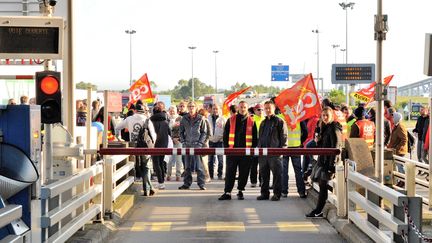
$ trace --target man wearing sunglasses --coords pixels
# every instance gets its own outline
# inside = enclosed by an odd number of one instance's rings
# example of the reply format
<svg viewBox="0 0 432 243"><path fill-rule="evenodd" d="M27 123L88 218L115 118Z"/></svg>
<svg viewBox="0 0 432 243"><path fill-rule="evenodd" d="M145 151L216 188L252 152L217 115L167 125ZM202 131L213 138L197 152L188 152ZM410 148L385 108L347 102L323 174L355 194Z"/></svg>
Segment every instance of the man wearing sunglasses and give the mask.
<svg viewBox="0 0 432 243"><path fill-rule="evenodd" d="M254 112L253 119L256 125L257 129L257 134L259 134L259 129L261 122L265 119L264 112L264 106L259 103L254 106ZM250 177L251 187L256 187L257 183L258 171L258 157L253 157L252 160L250 170ZM260 184L261 182L261 176L260 178Z"/></svg>

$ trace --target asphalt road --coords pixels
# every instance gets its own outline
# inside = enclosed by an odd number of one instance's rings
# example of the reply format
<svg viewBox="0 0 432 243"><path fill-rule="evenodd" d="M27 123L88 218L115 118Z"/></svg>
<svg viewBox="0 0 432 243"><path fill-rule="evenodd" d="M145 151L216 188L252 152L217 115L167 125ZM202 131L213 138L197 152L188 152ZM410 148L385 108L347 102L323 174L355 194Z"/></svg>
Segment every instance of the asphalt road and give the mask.
<svg viewBox="0 0 432 243"><path fill-rule="evenodd" d="M270 201L257 201L256 198L259 194L259 188L247 188L244 201L237 200L235 195L236 189L233 193L233 201L218 201L217 199L223 191L223 181L214 181L207 184L207 191L200 191L194 182L190 190L182 191L177 189L181 182L166 182L167 189L158 191L155 196L146 198L141 196L138 203L122 225L110 237L110 242L205 242L331 242L345 242L325 219L305 219L304 214L310 211L312 206L307 199L299 199L294 185L290 187L290 193L288 197L276 202Z"/></svg>

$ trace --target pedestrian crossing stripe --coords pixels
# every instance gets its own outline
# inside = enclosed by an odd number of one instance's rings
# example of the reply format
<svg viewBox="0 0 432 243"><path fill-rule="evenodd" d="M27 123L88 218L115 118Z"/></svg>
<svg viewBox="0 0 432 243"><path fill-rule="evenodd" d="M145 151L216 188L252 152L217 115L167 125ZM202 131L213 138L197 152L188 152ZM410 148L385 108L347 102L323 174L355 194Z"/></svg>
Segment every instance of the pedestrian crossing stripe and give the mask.
<svg viewBox="0 0 432 243"><path fill-rule="evenodd" d="M207 231L238 231L243 232L245 231L245 227L243 222L232 222L218 221L215 221L211 222L207 222Z"/></svg>
<svg viewBox="0 0 432 243"><path fill-rule="evenodd" d="M172 222L137 222L132 226L131 231L147 231L158 232L171 231Z"/></svg>
<svg viewBox="0 0 432 243"><path fill-rule="evenodd" d="M312 223L313 222L301 221L293 221L291 222L276 222L276 224L280 231L285 232L283 231L287 231L306 232L304 231L310 232L314 232L319 231L318 227L320 226Z"/></svg>

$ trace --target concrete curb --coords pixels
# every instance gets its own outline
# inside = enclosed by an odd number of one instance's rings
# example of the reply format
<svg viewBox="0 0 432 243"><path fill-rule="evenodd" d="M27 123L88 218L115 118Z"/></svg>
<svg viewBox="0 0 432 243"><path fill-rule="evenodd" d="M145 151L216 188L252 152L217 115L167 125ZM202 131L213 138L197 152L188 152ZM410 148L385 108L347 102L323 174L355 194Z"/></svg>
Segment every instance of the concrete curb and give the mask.
<svg viewBox="0 0 432 243"><path fill-rule="evenodd" d="M375 242L353 224L349 223L348 219L342 219L337 216L337 210L335 206L327 202L325 207L323 211L324 215L330 223L338 232L341 236L349 242L356 243L372 243ZM318 193L312 187L308 192L308 200L312 207L316 207L315 206L318 200Z"/></svg>

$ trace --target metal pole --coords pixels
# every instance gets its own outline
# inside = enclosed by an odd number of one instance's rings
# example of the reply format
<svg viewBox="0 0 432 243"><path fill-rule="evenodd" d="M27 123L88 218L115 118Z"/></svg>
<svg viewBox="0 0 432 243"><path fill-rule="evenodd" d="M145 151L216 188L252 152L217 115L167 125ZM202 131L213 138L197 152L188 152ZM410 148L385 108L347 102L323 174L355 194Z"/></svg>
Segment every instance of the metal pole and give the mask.
<svg viewBox="0 0 432 243"><path fill-rule="evenodd" d="M125 33L128 34L129 34L130 42L130 58L129 62L130 61L129 65L130 67L130 84L128 85L132 86L132 81L133 83L132 76L132 65L133 67L132 62L132 35L136 33L136 31L131 29L132 30L126 30Z"/></svg>
<svg viewBox="0 0 432 243"><path fill-rule="evenodd" d="M128 86L132 86L132 34L129 34L130 44L130 85Z"/></svg>
<svg viewBox="0 0 432 243"><path fill-rule="evenodd" d="M103 134L103 148L107 148L108 146L108 141L107 137L108 129L108 105L107 107L108 101L108 91L106 90L104 90L104 111L103 115L104 119L103 123L104 127Z"/></svg>
<svg viewBox="0 0 432 243"><path fill-rule="evenodd" d="M384 145L383 147L384 137L383 131L384 125L384 108L383 95L382 72L382 41L385 40L386 31L384 27L382 11L382 0L377 0L377 13L375 21L375 38L377 42L377 57L376 62L377 64L376 81L377 79L376 92L377 109L376 124L375 155L375 177L379 179L379 181L384 182Z"/></svg>
<svg viewBox="0 0 432 243"><path fill-rule="evenodd" d="M192 69L192 79L191 77L192 85L192 93L191 91L192 95L192 101L194 101L194 81L193 66L194 68L193 61L193 50L197 48L194 46L192 46L187 48L191 49L191 57L192 65L191 63Z"/></svg>
<svg viewBox="0 0 432 243"><path fill-rule="evenodd" d="M346 34L345 57L345 64L348 64L348 10L345 4L344 10L345 8L346 16ZM346 99L347 105L350 105L349 86L348 83L347 85L346 83ZM346 0L345 3L346 5Z"/></svg>
<svg viewBox="0 0 432 243"><path fill-rule="evenodd" d="M215 53L215 93L218 93L217 84L217 53L220 52L216 50L212 52Z"/></svg>
<svg viewBox="0 0 432 243"><path fill-rule="evenodd" d="M320 30L316 29L311 31L316 34L317 34L317 78L316 76L317 84L316 82L318 93L320 92L320 87L321 89L321 95L323 95L323 88L320 84L319 73L319 31Z"/></svg>
<svg viewBox="0 0 432 243"><path fill-rule="evenodd" d="M429 87L429 127L428 129L431 134L432 131L432 124L431 120L432 110L432 85L430 82ZM432 136L430 133L429 140L428 157L429 163L429 165L432 157ZM429 180L428 184L429 186L429 190L428 195L429 193L429 198L432 198L432 180ZM432 166L429 166L429 175L432 175ZM432 209L432 200L429 200L429 209Z"/></svg>

